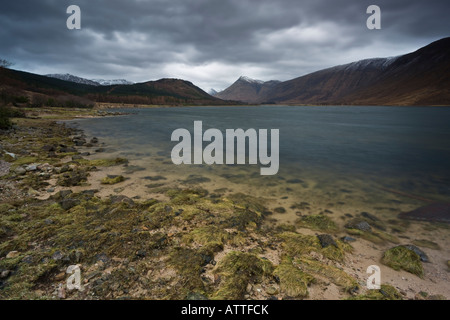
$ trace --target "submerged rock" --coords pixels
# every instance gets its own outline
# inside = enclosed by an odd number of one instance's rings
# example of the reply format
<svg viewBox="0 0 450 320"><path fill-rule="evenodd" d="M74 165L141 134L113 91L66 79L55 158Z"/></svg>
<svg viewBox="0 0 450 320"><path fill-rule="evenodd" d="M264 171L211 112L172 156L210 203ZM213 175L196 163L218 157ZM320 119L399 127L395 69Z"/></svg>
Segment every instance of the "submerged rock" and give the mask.
<svg viewBox="0 0 450 320"><path fill-rule="evenodd" d="M372 230L372 228L368 222L363 220L355 219L345 225L346 228L351 229L355 229L367 232Z"/></svg>
<svg viewBox="0 0 450 320"><path fill-rule="evenodd" d="M433 203L428 205L409 212L399 213L398 217L402 219L407 219L423 221L436 222L441 222L450 223L450 203Z"/></svg>
<svg viewBox="0 0 450 320"><path fill-rule="evenodd" d="M379 219L375 216L374 215L367 212L361 212L361 216L363 216L363 217L373 221L379 221Z"/></svg>
<svg viewBox="0 0 450 320"><path fill-rule="evenodd" d="M281 213L286 213L286 209L282 207L278 207L273 210L277 213L283 214Z"/></svg>

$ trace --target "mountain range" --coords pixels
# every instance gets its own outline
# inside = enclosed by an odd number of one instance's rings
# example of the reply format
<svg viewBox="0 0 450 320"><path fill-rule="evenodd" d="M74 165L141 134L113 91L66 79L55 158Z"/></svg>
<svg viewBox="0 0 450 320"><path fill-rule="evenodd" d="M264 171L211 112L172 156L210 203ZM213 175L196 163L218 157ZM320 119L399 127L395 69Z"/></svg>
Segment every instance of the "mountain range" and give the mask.
<svg viewBox="0 0 450 320"><path fill-rule="evenodd" d="M98 86L103 85L103 86L116 85L130 85L134 83L123 79L106 80L104 79L87 79L76 76L67 73L65 74L49 74L45 75L45 76L76 83L83 84Z"/></svg>
<svg viewBox="0 0 450 320"><path fill-rule="evenodd" d="M450 38L445 38L434 42L414 52L396 57L367 59L322 70L287 81L275 83L271 81L267 82L256 81L243 76L225 90L215 95L217 97L251 103L293 104L334 105L450 105Z"/></svg>
<svg viewBox="0 0 450 320"><path fill-rule="evenodd" d="M188 81L177 79L163 79L133 84L126 84L100 85L98 81L94 83L90 80L68 75L65 81L57 78L4 68L0 68L0 97L4 101L10 102L19 101L27 101L32 106L77 106L81 107L90 106L97 102L148 105L221 105L236 104L236 102L226 101L213 97Z"/></svg>
<svg viewBox="0 0 450 320"><path fill-rule="evenodd" d="M242 76L228 88L221 92L209 94L188 81L176 79L164 79L133 84L125 80L93 80L85 79L68 74L44 76L0 67L0 98L7 104L16 101L27 101L31 106L48 105L81 106L92 105L96 102L103 102L127 104L180 105L235 105L239 103L265 104L312 105L450 105L450 36L432 43L414 52L396 57L368 59L329 68L286 81L261 81Z"/></svg>

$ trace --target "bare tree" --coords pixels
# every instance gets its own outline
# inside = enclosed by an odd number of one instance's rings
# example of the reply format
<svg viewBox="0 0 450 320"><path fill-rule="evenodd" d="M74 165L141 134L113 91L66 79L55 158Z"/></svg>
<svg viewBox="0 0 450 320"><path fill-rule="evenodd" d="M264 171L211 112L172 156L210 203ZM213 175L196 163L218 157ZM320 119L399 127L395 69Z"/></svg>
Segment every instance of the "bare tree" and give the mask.
<svg viewBox="0 0 450 320"><path fill-rule="evenodd" d="M5 59L1 59L0 57L0 68L7 68L11 67L14 63L9 61Z"/></svg>

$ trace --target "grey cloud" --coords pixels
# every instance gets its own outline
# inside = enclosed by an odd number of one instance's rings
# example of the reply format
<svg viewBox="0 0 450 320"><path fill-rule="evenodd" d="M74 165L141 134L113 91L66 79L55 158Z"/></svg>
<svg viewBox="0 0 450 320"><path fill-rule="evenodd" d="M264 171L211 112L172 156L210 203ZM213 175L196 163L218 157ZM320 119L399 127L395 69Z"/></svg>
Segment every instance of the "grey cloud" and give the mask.
<svg viewBox="0 0 450 320"><path fill-rule="evenodd" d="M212 87L223 89L242 74L267 80L274 79L286 80L309 72L358 59L406 53L430 42L449 35L450 21L447 16L450 6L448 0L423 1L419 0L336 0L332 1L318 0L140 0L121 1L115 0L48 0L34 1L16 0L4 3L0 15L0 56L15 62L17 68L37 73L66 72L85 77L124 78L134 81L146 81L168 76L188 79L206 90ZM370 4L380 5L382 12L382 30L370 31L364 26L368 15L364 12ZM65 26L67 17L66 8L72 4L80 5L82 12L82 30L68 30Z"/></svg>

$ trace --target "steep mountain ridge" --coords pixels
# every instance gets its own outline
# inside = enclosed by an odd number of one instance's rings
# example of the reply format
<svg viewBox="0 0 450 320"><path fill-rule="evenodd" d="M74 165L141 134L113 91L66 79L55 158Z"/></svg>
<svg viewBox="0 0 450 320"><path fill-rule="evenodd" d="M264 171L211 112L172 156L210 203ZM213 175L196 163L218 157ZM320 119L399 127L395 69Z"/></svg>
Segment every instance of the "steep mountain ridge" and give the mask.
<svg viewBox="0 0 450 320"><path fill-rule="evenodd" d="M450 38L443 38L411 53L395 57L366 59L317 71L294 79L265 86L263 90L257 84L251 83L244 84L240 79L216 96L232 100L238 100L253 103L333 105L450 105Z"/></svg>
<svg viewBox="0 0 450 320"><path fill-rule="evenodd" d="M262 96L266 95L266 94L271 88L280 82L275 80L265 82L260 80L256 80L245 76L241 76L238 80L225 90L220 92L214 96L225 100L230 100L241 101L251 103L256 103L260 101Z"/></svg>

